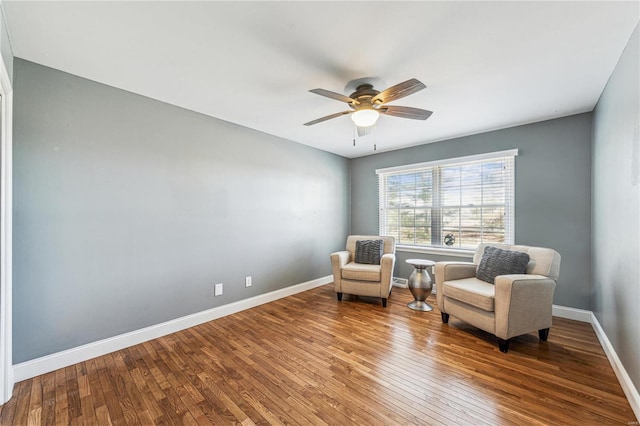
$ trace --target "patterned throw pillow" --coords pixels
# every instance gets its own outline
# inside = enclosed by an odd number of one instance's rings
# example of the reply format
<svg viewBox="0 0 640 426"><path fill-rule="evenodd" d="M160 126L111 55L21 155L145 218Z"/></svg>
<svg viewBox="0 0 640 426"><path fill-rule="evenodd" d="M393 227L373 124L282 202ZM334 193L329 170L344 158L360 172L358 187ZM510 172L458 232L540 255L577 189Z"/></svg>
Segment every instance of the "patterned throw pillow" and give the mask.
<svg viewBox="0 0 640 426"><path fill-rule="evenodd" d="M476 277L491 284L495 284L495 278L500 275L517 274L524 274L530 259L529 254L522 252L501 249L496 247L487 246L482 257L477 269Z"/></svg>
<svg viewBox="0 0 640 426"><path fill-rule="evenodd" d="M356 240L355 263L365 264L369 264L380 265L380 259L383 253L383 240Z"/></svg>

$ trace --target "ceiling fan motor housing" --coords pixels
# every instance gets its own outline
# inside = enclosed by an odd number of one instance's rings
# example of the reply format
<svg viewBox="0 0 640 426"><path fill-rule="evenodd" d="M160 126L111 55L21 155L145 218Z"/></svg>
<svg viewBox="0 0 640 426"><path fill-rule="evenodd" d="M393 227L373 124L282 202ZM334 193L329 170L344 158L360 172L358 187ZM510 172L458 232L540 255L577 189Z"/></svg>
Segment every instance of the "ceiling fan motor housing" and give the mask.
<svg viewBox="0 0 640 426"><path fill-rule="evenodd" d="M351 105L355 110L357 105L364 105L362 106L370 105L372 108L378 104L372 104L371 99L373 98L381 92L375 90L371 84L360 84L356 89L356 91L349 96L356 101L355 105Z"/></svg>

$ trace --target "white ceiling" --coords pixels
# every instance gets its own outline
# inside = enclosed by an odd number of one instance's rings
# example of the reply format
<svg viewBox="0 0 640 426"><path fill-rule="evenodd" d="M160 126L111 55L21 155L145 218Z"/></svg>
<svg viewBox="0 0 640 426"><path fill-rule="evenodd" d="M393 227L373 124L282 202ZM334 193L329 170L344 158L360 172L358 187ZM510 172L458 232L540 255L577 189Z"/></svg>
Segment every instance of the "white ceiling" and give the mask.
<svg viewBox="0 0 640 426"><path fill-rule="evenodd" d="M149 1L133 2L30 2L2 0L14 56L350 158L371 154L375 142L379 152L592 110L640 17L639 1L535 2L184 2ZM347 109L343 103L307 92L315 87L342 93L349 80L370 76L380 78L390 86L414 77L426 84L427 89L393 103L435 111L426 122L382 116L373 133L352 146L353 123L345 116L305 128L304 122Z"/></svg>

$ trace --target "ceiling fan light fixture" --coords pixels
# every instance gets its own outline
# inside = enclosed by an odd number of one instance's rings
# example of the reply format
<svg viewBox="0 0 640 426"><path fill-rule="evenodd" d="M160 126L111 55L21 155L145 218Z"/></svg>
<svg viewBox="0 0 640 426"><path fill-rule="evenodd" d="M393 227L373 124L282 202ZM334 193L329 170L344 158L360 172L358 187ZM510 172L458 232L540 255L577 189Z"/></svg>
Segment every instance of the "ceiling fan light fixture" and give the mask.
<svg viewBox="0 0 640 426"><path fill-rule="evenodd" d="M379 116L379 112L373 109L361 109L356 111L351 114L351 118L355 125L359 127L367 127L371 126L376 123Z"/></svg>

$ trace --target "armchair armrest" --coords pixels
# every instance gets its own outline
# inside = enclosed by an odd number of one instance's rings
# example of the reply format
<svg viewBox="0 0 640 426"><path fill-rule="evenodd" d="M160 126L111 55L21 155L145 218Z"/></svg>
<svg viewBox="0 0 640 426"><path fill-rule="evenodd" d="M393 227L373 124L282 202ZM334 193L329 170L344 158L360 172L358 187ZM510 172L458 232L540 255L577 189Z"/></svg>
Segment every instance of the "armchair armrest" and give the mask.
<svg viewBox="0 0 640 426"><path fill-rule="evenodd" d="M336 261L340 267L341 267L349 263L350 259L350 252L348 251L341 251L337 252L331 253L330 258L331 256L332 266Z"/></svg>
<svg viewBox="0 0 640 426"><path fill-rule="evenodd" d="M380 263L383 269L384 268L388 266L390 266L392 269L395 262L395 254L391 253L388 253L381 256Z"/></svg>
<svg viewBox="0 0 640 426"><path fill-rule="evenodd" d="M350 251L341 251L337 252L331 253L330 258L331 258L332 270L336 292L342 292L341 277L341 271L342 267L349 263L350 259Z"/></svg>
<svg viewBox="0 0 640 426"><path fill-rule="evenodd" d="M387 298L391 289L392 285L392 279L395 261L395 254L391 253L387 253L382 256L380 260L381 270L380 268L381 280L381 287L380 285L381 292L380 297Z"/></svg>
<svg viewBox="0 0 640 426"><path fill-rule="evenodd" d="M439 309L444 313L443 284L445 281L476 277L477 264L470 262L448 261L446 262L436 262L434 269L434 276L436 287L436 298Z"/></svg>
<svg viewBox="0 0 640 426"><path fill-rule="evenodd" d="M435 265L435 276L437 282L440 278L442 282L452 280L475 277L476 276L477 264L470 262L460 262L448 261L446 262L437 262Z"/></svg>
<svg viewBox="0 0 640 426"><path fill-rule="evenodd" d="M553 297L556 284L555 280L541 275L513 274L498 276L495 280L495 304L496 336L505 340L515 336L551 327Z"/></svg>

